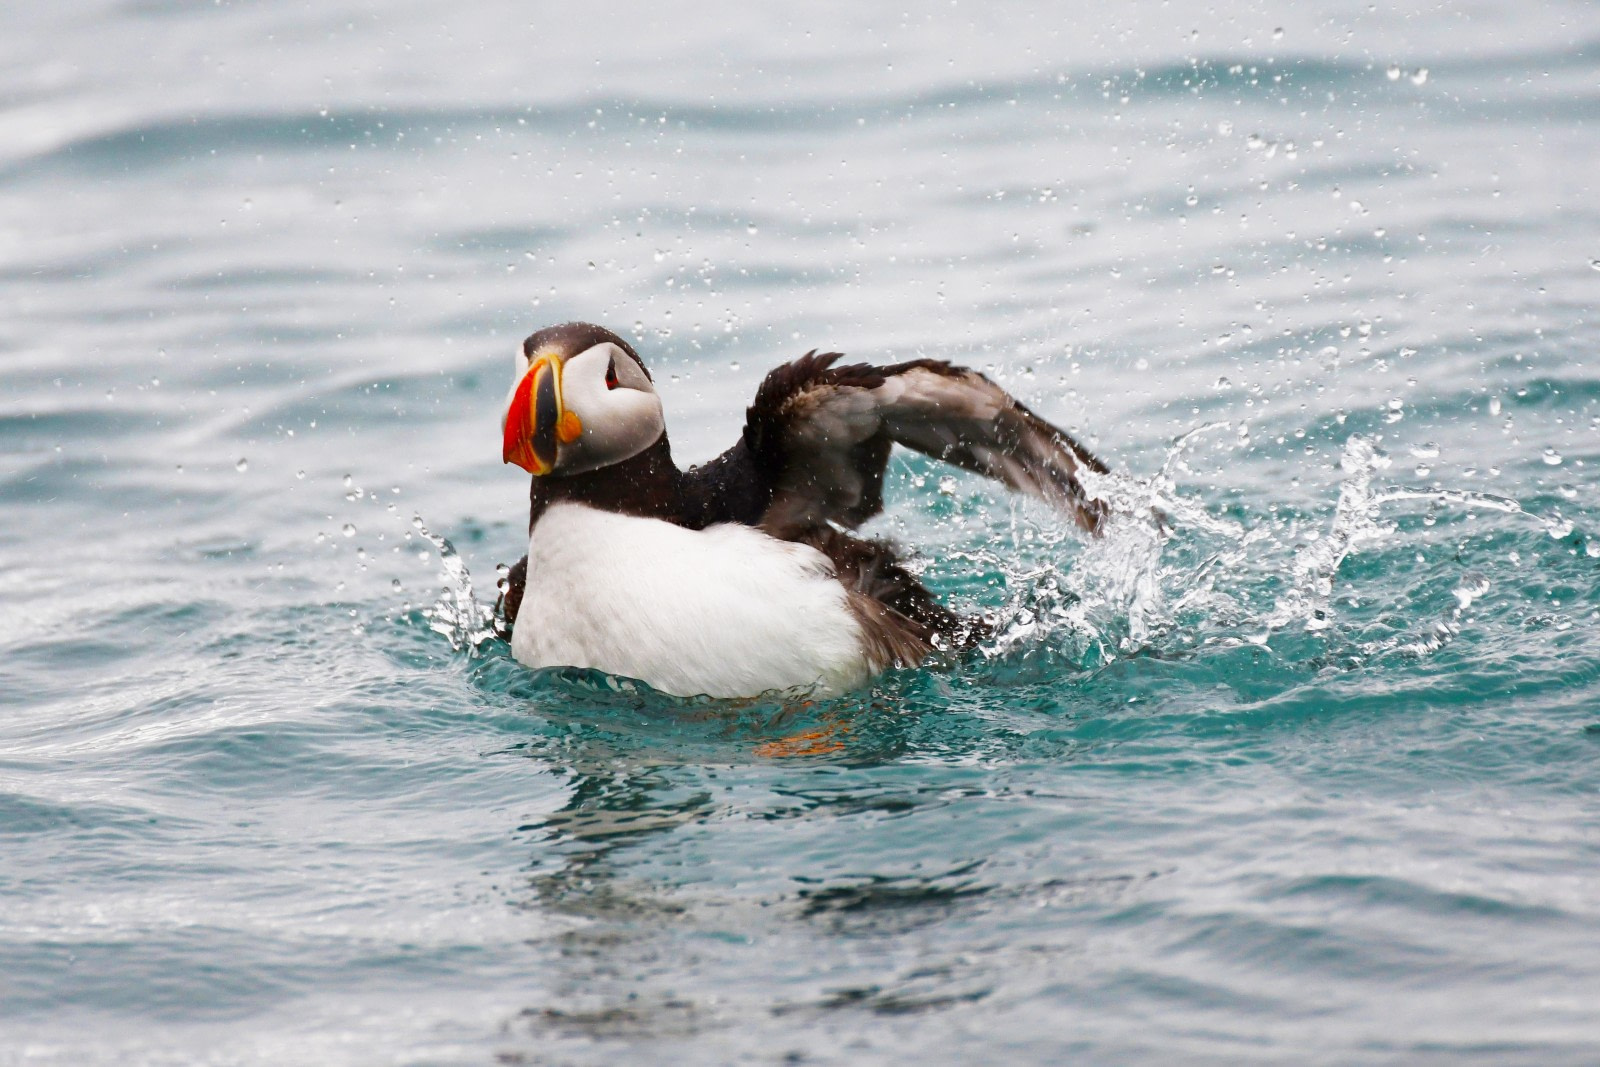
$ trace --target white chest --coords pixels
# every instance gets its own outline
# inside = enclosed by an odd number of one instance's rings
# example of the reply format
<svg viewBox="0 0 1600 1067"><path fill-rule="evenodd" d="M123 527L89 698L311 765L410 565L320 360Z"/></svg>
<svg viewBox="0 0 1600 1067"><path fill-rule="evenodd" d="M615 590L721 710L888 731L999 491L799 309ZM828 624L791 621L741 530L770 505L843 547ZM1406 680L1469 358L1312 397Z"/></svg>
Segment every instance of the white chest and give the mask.
<svg viewBox="0 0 1600 1067"><path fill-rule="evenodd" d="M573 504L557 504L542 514L530 537L526 588L513 632L512 649L516 660L531 667L579 666L642 680L658 690L678 695L745 696L795 687L838 692L864 683L871 674L858 623L826 558L808 546L779 541L749 527L727 525L694 531L656 520L617 515Z"/></svg>

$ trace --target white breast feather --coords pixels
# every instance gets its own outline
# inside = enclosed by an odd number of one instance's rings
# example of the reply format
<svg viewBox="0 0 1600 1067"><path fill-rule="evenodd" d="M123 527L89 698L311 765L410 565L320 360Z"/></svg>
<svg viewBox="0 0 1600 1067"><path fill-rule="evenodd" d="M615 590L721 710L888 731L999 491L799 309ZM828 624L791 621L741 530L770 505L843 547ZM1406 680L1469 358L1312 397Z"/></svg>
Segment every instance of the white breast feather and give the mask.
<svg viewBox="0 0 1600 1067"><path fill-rule="evenodd" d="M753 528L726 524L697 532L657 520L616 515L573 504L557 504L540 516L529 542L527 583L511 642L514 657L528 667L583 666L641 680L668 694L734 697L799 687L834 693L863 684L873 672L863 648L860 627L826 558L808 546L777 540Z"/></svg>

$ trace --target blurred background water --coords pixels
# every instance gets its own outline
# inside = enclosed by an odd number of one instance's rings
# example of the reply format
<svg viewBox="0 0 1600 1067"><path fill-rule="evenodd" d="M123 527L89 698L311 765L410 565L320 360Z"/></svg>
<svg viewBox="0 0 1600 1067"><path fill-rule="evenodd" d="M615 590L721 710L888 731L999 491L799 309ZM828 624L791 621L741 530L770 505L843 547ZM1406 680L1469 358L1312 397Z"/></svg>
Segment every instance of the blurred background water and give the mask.
<svg viewBox="0 0 1600 1067"><path fill-rule="evenodd" d="M1050 5L953 3L930 13L857 5L560 5L12 0L0 22L0 1061L33 1063L1266 1062L1594 1063L1600 1056L1600 541L1600 326L1600 11L1587 2ZM958 664L897 674L834 704L672 702L592 674L532 675L478 633L497 565L522 554L527 479L499 462L498 419L512 346L536 327L576 317L628 334L657 373L680 462L719 452L766 368L816 346L878 361L929 355L978 364L1109 461L1120 500L1158 500L1173 520L1166 538L1130 522L1089 547L1051 517L921 461L898 459L882 533L919 548L930 585L1002 624L996 643Z"/></svg>

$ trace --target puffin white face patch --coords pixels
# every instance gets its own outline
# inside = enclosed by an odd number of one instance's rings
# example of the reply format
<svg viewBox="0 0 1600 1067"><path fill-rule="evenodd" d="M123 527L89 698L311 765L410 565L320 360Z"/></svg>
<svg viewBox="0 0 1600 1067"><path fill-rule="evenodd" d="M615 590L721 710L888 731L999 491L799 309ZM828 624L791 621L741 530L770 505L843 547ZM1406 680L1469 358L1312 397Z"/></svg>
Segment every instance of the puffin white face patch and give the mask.
<svg viewBox="0 0 1600 1067"><path fill-rule="evenodd" d="M604 341L565 361L561 373L562 405L571 433L562 433L554 472L562 474L579 473L613 465L639 454L658 440L665 428L661 402L647 374L624 350L612 343Z"/></svg>

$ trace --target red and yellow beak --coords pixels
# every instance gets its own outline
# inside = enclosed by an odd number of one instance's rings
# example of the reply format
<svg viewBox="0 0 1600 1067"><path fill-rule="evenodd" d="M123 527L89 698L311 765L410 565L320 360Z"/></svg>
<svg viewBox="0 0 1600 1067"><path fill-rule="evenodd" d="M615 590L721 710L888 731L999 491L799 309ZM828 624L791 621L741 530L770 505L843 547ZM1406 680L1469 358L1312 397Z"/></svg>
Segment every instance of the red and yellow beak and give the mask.
<svg viewBox="0 0 1600 1067"><path fill-rule="evenodd" d="M557 463L558 444L571 444L581 434L582 426L578 416L564 408L562 397L562 360L553 353L537 356L514 390L506 416L503 447L503 462L516 464L536 476L548 475Z"/></svg>

